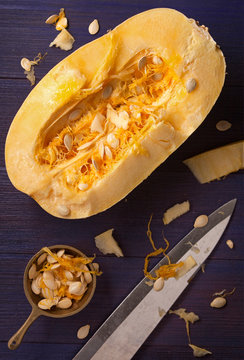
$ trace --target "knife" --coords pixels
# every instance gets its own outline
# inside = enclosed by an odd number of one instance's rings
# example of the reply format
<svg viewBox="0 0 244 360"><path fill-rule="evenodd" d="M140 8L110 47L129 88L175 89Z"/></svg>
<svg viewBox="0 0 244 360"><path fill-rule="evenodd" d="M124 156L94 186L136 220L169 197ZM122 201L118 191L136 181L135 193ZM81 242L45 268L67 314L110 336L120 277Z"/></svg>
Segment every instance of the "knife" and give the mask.
<svg viewBox="0 0 244 360"><path fill-rule="evenodd" d="M184 275L178 279L174 278L170 278L166 281L162 290L158 292L144 282L149 279L144 278L131 292L76 355L73 360L130 360L150 334L166 314L171 307L190 282L215 247L222 235L229 221L235 207L236 199L233 199L216 210L209 217L208 224L204 227L194 229L183 238L168 254L172 263L183 261L190 255L195 259L197 265ZM151 274L155 276L155 270L168 263L165 257L152 269ZM200 250L197 254L195 250L196 247Z"/></svg>

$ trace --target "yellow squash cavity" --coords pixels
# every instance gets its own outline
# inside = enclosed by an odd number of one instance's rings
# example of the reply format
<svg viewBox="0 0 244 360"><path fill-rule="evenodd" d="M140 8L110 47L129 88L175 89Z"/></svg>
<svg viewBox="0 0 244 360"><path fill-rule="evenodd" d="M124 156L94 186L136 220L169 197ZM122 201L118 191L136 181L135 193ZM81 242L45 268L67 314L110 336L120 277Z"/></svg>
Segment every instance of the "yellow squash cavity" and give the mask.
<svg viewBox="0 0 244 360"><path fill-rule="evenodd" d="M140 183L190 136L202 122L211 109L219 95L223 85L225 76L225 61L221 51L204 26L199 26L195 21L172 9L153 9L132 17L102 37L81 47L58 64L46 75L32 91L19 110L10 127L6 142L6 165L9 178L15 187L34 198L44 210L57 217L70 218L84 218L103 211L118 202Z"/></svg>

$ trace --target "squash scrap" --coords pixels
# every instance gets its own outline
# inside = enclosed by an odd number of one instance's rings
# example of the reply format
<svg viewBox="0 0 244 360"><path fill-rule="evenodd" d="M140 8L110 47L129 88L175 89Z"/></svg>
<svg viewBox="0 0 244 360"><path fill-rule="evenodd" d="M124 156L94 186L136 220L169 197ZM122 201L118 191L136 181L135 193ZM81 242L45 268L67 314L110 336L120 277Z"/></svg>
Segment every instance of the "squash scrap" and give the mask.
<svg viewBox="0 0 244 360"><path fill-rule="evenodd" d="M193 355L196 357L202 357L209 354L211 354L213 353L203 348L201 348L192 344L189 344L190 348L191 347L193 351Z"/></svg>
<svg viewBox="0 0 244 360"><path fill-rule="evenodd" d="M179 269L178 270L175 277L178 279L183 276L188 272L194 267L197 265L197 264L194 258L190 255L185 259L181 268Z"/></svg>
<svg viewBox="0 0 244 360"><path fill-rule="evenodd" d="M159 307L158 308L158 312L160 317L163 317L166 313L167 312L163 309Z"/></svg>
<svg viewBox="0 0 244 360"><path fill-rule="evenodd" d="M72 49L73 45L73 44L75 40L71 34L64 28L63 28L59 34L56 37L50 44L49 47L55 46L58 47L63 50L68 51Z"/></svg>
<svg viewBox="0 0 244 360"><path fill-rule="evenodd" d="M185 321L187 334L188 338L190 344L191 343L190 334L190 332L189 323L193 324L197 321L199 320L199 316L197 315L193 312L187 313L185 308L180 308L176 310L169 310L169 314L175 314L179 316L179 317Z"/></svg>
<svg viewBox="0 0 244 360"><path fill-rule="evenodd" d="M177 273L177 271L182 265L183 267L183 262L179 262L178 264L171 264L171 263L170 259L166 253L167 250L169 246L169 243L167 239L163 236L163 238L166 243L166 247L157 249L154 242L152 237L152 233L150 227L152 219L152 214L148 222L147 235L147 236L154 250L154 251L150 253L145 257L144 268L144 275L151 280L156 280L160 277L164 278L166 280L171 277L175 277ZM148 270L149 261L150 257L159 255L162 254L166 257L168 261L168 265L163 265L158 269L155 271L156 275L156 277L151 275L149 271Z"/></svg>
<svg viewBox="0 0 244 360"><path fill-rule="evenodd" d="M56 14L54 14L48 17L45 22L46 24L50 24L55 25L56 29L57 30L59 31L67 27L68 25L68 21L65 14L64 8L61 8L58 15Z"/></svg>
<svg viewBox="0 0 244 360"><path fill-rule="evenodd" d="M53 41L53 42L50 43L49 47L55 46L58 47L63 50L67 51L72 49L75 40L73 37L66 29L68 25L68 21L66 17L64 8L61 8L59 14L55 14L50 16L46 21L47 24L51 24L55 25L56 29L56 30L60 31L60 32Z"/></svg>
<svg viewBox="0 0 244 360"><path fill-rule="evenodd" d="M118 257L122 257L124 256L122 251L115 239L113 238L112 233L114 229L110 229L97 236L95 238L96 247L104 254L114 254Z"/></svg>
<svg viewBox="0 0 244 360"><path fill-rule="evenodd" d="M205 152L191 158L187 159L183 162L192 172L193 174L201 184L209 182L218 179L218 180L227 175L233 172L237 172L239 170L244 168L244 140L237 142L233 143Z"/></svg>
<svg viewBox="0 0 244 360"><path fill-rule="evenodd" d="M189 343L188 345L193 349L193 355L196 357L201 357L211 353L209 351L191 344L190 333L190 328L189 323L193 324L197 321L199 320L199 316L197 315L193 312L186 312L186 309L182 308L180 308L176 310L169 310L169 314L175 314L185 321L187 334Z"/></svg>
<svg viewBox="0 0 244 360"><path fill-rule="evenodd" d="M34 67L35 65L39 65L40 61L48 54L46 53L42 56L41 52L40 54L39 52L38 55L31 61L25 58L24 57L21 61L21 66L25 69L24 74L25 74L27 79L30 81L31 85L31 86L35 85L35 72ZM23 64L23 60L25 60L24 62Z"/></svg>
<svg viewBox="0 0 244 360"><path fill-rule="evenodd" d="M60 31L61 30L67 27L68 26L68 22L65 14L64 8L61 8L60 10L56 24L56 30Z"/></svg>
<svg viewBox="0 0 244 360"><path fill-rule="evenodd" d="M200 250L197 246L193 244L189 241L185 244L189 244L191 246L191 250L195 253L197 254L201 251Z"/></svg>
<svg viewBox="0 0 244 360"><path fill-rule="evenodd" d="M226 296L230 296L231 295L235 292L236 288L233 288L232 291L228 292L227 293L225 289L219 292L214 293L212 296L219 296L225 298Z"/></svg>
<svg viewBox="0 0 244 360"><path fill-rule="evenodd" d="M168 209L167 210L164 214L163 217L163 221L164 225L166 225L173 221L175 219L186 213L190 210L190 205L189 201L184 201L183 203L177 204L176 204L172 207Z"/></svg>

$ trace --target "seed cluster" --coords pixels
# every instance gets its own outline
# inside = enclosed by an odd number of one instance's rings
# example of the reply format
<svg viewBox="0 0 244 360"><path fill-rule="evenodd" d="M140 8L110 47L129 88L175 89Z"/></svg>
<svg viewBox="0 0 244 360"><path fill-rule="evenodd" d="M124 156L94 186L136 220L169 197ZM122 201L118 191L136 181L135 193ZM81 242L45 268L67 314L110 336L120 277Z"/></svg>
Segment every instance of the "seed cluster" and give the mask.
<svg viewBox="0 0 244 360"><path fill-rule="evenodd" d="M31 288L34 294L38 295L43 298L38 303L38 307L44 310L49 310L54 306L61 309L67 309L71 307L74 301L80 300L84 295L87 290L87 286L92 282L92 276L87 266L78 259L84 259L68 254L66 254L64 249L62 249L57 252L44 253L40 255L36 262L33 263L28 272L28 276L31 281Z"/></svg>

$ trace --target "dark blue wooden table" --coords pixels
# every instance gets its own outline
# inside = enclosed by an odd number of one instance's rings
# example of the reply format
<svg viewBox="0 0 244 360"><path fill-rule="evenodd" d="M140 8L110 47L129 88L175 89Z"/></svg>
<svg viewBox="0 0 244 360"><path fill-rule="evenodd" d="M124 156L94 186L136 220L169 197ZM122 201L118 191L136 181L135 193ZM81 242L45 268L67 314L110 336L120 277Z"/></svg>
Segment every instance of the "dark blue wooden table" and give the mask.
<svg viewBox="0 0 244 360"><path fill-rule="evenodd" d="M175 203L190 199L191 211L163 229L172 247L191 229L195 217L202 213L208 214L227 201L236 197L238 201L234 215L220 243L206 263L205 273L199 273L173 308L183 307L198 314L201 320L192 327L192 343L206 348L213 352L212 359L244 359L243 331L244 257L243 225L244 221L243 172L232 174L221 181L200 185L182 163L185 158L206 150L243 138L243 0L210 0L201 1L185 0L123 0L119 1L111 0L51 0L0 0L0 94L1 98L0 125L0 169L1 179L0 216L1 220L0 249L0 359L32 360L37 359L71 359L87 340L78 340L75 333L81 325L91 324L91 336L142 277L144 257L151 249L146 236L146 225L150 215L154 213L152 228L156 240L161 242L162 220L163 212ZM186 143L125 199L105 212L84 220L61 220L46 213L30 198L16 190L11 184L6 173L4 161L4 145L7 132L13 117L31 89L20 66L20 58L25 57L32 59L38 52L48 51L48 55L36 70L37 80L41 79L51 68L67 55L63 50L47 47L58 33L43 22L48 16L58 11L61 6L65 8L70 24L69 30L75 38L74 50L93 39L86 29L93 18L98 18L101 26L99 36L134 14L155 7L173 7L209 27L211 34L224 51L227 64L227 74L225 86L215 106L205 121ZM97 253L97 259L104 273L98 280L97 289L93 300L84 311L72 317L64 319L39 318L28 331L20 348L14 352L7 349L7 341L22 324L30 312L30 307L25 297L22 286L23 271L30 257L43 246L63 243L75 246L90 255L97 251L93 237L111 227L115 228L115 235L126 257L103 256ZM151 335L133 359L140 360L181 359L193 359L192 351L188 346L184 322L176 317L168 315ZM228 300L228 305L219 311L209 307L213 292L224 289L231 290L234 286L237 291ZM216 121L227 119L234 125L229 131L222 133L215 130ZM225 244L226 239L232 239L236 247L231 251Z"/></svg>

